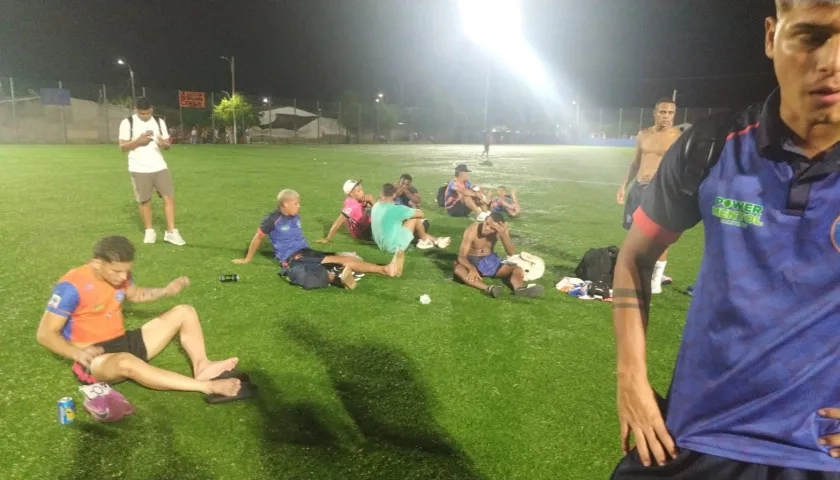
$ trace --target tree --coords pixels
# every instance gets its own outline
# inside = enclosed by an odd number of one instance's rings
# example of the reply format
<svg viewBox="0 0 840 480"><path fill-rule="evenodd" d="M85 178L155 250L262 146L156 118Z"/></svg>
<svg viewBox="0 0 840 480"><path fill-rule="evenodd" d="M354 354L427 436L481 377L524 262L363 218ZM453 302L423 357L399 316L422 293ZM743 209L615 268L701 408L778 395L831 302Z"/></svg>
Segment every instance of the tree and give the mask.
<svg viewBox="0 0 840 480"><path fill-rule="evenodd" d="M258 123L257 117L252 105L240 94L236 94L232 97L226 97L221 100L219 104L214 107L213 112L213 116L225 125L233 125L234 113L236 116L237 127L242 128L247 124L253 125Z"/></svg>

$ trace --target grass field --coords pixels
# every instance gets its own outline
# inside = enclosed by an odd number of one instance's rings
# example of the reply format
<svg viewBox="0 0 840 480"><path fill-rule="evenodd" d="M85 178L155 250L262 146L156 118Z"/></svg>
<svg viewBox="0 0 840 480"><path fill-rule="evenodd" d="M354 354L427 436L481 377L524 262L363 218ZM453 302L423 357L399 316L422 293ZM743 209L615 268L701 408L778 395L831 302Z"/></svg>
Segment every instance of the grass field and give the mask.
<svg viewBox="0 0 840 480"><path fill-rule="evenodd" d="M621 207L615 204L615 192L633 152L620 149L493 146L494 167L478 166L479 147L446 146L282 147L176 146L166 155L177 187L179 229L189 245L181 248L162 243L161 202L154 200L159 243L145 246L123 155L113 146L0 146L0 202L3 207L0 283L2 344L0 351L0 454L3 479L494 479L605 479L620 457L615 399L614 345L609 304L576 300L553 289L554 283L573 270L584 250L622 242ZM457 241L445 252L409 251L402 279L366 276L355 291L304 291L286 284L268 253L243 266L234 265L282 187L301 192L303 228L311 243L323 236L341 208L343 180L362 177L370 193L408 171L421 191L433 234L458 238L470 221L445 217L434 202L435 189L451 177L454 162L470 163L475 184L518 186L525 213L510 224L514 242L523 250L542 256L551 269L539 282L548 288L543 299L490 298L450 280ZM35 329L54 283L66 271L87 261L94 241L107 234L127 235L139 249L133 276L140 286L162 286L179 275L188 275L193 284L178 297L126 308L127 326L132 329L178 303L192 304L200 313L211 358L236 355L261 388L259 399L214 406L205 404L200 394L156 392L126 382L116 388L137 406L136 415L114 425L95 424L80 407L77 423L63 427L56 422L56 400L66 395L81 399L68 363L43 350L35 341ZM690 298L681 291L694 280L701 254L701 232L693 230L673 248L667 272L676 281L654 300L648 347L651 381L659 391L666 391ZM353 240L342 230L328 248L337 251L355 251L368 260L385 263L390 256ZM188 374L189 366L183 353L173 344L151 363ZM240 283L219 283L219 274L239 273ZM427 292L433 301L422 306L417 298Z"/></svg>

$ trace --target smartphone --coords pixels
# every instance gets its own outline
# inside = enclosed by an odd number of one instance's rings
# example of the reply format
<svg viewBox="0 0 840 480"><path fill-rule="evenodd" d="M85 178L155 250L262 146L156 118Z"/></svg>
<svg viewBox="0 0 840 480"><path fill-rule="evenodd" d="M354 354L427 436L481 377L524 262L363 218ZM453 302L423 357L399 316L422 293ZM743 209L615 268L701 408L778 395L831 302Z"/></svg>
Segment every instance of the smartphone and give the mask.
<svg viewBox="0 0 840 480"><path fill-rule="evenodd" d="M152 130L147 130L145 133L150 136L154 136L154 131Z"/></svg>

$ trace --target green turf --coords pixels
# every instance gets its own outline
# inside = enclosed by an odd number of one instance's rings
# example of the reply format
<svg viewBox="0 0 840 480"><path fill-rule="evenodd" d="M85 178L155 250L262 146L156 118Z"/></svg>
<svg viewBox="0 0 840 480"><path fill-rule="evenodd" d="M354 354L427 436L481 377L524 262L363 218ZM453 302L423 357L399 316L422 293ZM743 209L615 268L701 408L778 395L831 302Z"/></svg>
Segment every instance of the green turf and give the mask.
<svg viewBox="0 0 840 480"><path fill-rule="evenodd" d="M609 305L578 300L553 290L553 284L573 268L586 248L621 243L621 210L613 198L633 152L622 149L493 146L494 168L478 166L479 147L421 146L262 147L176 146L166 155L176 182L179 226L188 246L144 245L123 155L113 146L0 147L0 202L3 206L0 294L4 307L0 322L3 346L0 350L0 454L3 479L160 479L594 479L607 478L620 456L615 405L614 346ZM436 188L449 179L456 161L473 164L475 184L518 186L525 213L510 225L514 241L523 250L542 256L551 269L539 282L547 287L545 298L527 301L507 296L495 300L451 281L451 263L458 241L445 253L409 251L402 279L366 276L355 291L304 291L284 283L273 260L259 255L251 265L233 266L282 187L301 192L303 227L311 242L323 236L338 213L343 197L340 185L348 178L363 178L370 193L405 172L413 174L435 234L459 238L469 221L444 217L434 202ZM262 388L259 400L208 407L199 394L150 391L130 383L117 388L138 407L136 415L112 426L94 423L83 410L72 427L56 424L56 399L68 395L80 397L68 363L44 351L35 341L36 328L53 283L68 270L87 261L94 241L107 234L124 234L136 242L135 280L142 286L161 286L179 275L189 275L193 284L178 297L125 308L130 329L181 302L194 305L202 318L210 357L236 355ZM666 390L690 297L679 292L694 280L700 256L700 232L690 232L673 249L667 272L676 279L654 302L648 345L650 371L655 389ZM355 242L342 230L329 249L357 252L370 261L386 262L390 256ZM175 344L152 363L187 374L189 365ZM219 284L219 274L239 273L240 283ZM155 199L155 220L160 233L163 213ZM432 304L420 305L418 296L429 293Z"/></svg>

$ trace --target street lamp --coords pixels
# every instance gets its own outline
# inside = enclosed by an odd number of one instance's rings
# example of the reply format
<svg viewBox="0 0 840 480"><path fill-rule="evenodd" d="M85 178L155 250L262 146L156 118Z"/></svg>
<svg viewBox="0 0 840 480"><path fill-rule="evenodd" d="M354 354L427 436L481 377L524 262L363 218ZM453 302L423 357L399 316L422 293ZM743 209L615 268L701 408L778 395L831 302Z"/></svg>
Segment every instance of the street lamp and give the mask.
<svg viewBox="0 0 840 480"><path fill-rule="evenodd" d="M271 97L264 97L263 100L263 104L267 104L268 106L268 116L269 134L269 138L272 138L272 116Z"/></svg>
<svg viewBox="0 0 840 480"><path fill-rule="evenodd" d="M132 95L132 107L136 106L136 102L135 83L134 74L133 70L129 64L122 59L118 59L116 63L122 66L125 66L129 69L131 85Z"/></svg>
<svg viewBox="0 0 840 480"><path fill-rule="evenodd" d="M229 62L231 71L231 100L233 103L233 98L235 94L235 60L233 55L229 58L224 56L220 56L220 58ZM233 114L233 143L238 144L237 134L237 130L236 115L235 108L232 108ZM233 104L232 107L236 107Z"/></svg>

